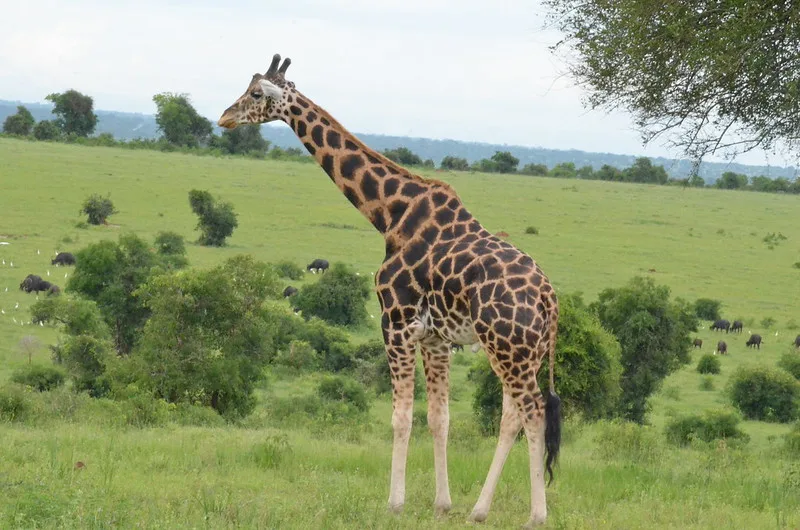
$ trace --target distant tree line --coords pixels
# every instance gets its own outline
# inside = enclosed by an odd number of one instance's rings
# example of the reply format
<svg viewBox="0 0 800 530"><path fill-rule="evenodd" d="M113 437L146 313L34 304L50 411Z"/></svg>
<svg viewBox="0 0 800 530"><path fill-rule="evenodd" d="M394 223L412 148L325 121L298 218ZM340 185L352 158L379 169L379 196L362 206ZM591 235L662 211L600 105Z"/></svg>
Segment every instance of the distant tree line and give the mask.
<svg viewBox="0 0 800 530"><path fill-rule="evenodd" d="M188 95L165 92L154 95L153 100L157 108L156 119L162 137L154 140L138 139L129 141L117 140L107 132L91 138L97 123L92 98L74 90L47 95L47 100L53 102L55 119L37 122L25 106L18 106L16 114L7 117L3 125L3 133L20 137L29 137L45 141L62 141L82 144L188 152L215 155L238 155L253 158L280 159L311 162L312 158L299 148L282 148L272 145L261 135L260 125L247 125L224 131L221 135L214 134L211 121L200 115L191 103ZM654 165L648 157L637 157L631 166L621 169L607 164L596 170L588 164L579 168L572 162L563 162L549 168L544 164L529 163L519 168L520 160L507 151L496 151L493 156L470 163L464 158L445 155L439 166L442 170L526 175L570 179L596 180L703 188L704 187L765 192L800 194L800 179L789 180L783 177L772 179L765 176L748 177L734 172L726 172L709 187L698 174L682 179L670 178L663 165ZM383 150L384 156L404 166L430 168L437 167L432 159L423 159L406 147Z"/></svg>

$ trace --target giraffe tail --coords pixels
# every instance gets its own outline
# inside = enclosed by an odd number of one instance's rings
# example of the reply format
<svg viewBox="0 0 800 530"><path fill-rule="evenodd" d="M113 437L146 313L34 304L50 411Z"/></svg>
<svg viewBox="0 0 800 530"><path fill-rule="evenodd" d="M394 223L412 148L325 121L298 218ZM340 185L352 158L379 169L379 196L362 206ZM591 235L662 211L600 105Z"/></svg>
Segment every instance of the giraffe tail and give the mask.
<svg viewBox="0 0 800 530"><path fill-rule="evenodd" d="M545 469L549 476L548 485L553 481L553 465L557 463L561 442L561 425L562 421L561 408L561 400L555 391L554 379L555 359L555 347L557 327L557 314L551 323L550 330L551 337L549 343L549 387L544 409L545 409L545 452L546 456Z"/></svg>

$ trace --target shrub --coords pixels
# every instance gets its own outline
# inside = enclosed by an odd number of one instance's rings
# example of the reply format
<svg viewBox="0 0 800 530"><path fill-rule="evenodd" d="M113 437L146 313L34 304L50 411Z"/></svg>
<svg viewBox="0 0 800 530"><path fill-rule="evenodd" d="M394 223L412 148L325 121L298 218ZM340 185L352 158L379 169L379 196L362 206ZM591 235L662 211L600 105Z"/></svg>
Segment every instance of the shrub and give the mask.
<svg viewBox="0 0 800 530"><path fill-rule="evenodd" d="M108 196L104 197L98 194L91 194L84 202L82 206L81 213L85 213L88 217L88 223L95 225L105 224L108 217L117 212L111 200Z"/></svg>
<svg viewBox="0 0 800 530"><path fill-rule="evenodd" d="M288 347L278 351L274 360L274 364L291 368L298 370L313 370L317 368L318 364L318 354L308 342L300 340L292 340Z"/></svg>
<svg viewBox="0 0 800 530"><path fill-rule="evenodd" d="M307 322L301 321L295 317L290 316L285 333L281 338L287 344L296 338L308 342L314 350L318 351L321 369L334 372L350 369L354 366L354 361L352 347L349 342L349 337L344 330L329 325L319 318L312 318Z"/></svg>
<svg viewBox="0 0 800 530"><path fill-rule="evenodd" d="M68 336L60 350L62 361L73 382L73 389L77 391L86 391L93 397L99 397L105 395L109 389L108 382L102 377L108 365L114 357L113 348L109 341L86 335Z"/></svg>
<svg viewBox="0 0 800 530"><path fill-rule="evenodd" d="M775 319L771 317L765 317L765 318L761 320L761 327L768 329L770 328L776 323L776 319Z"/></svg>
<svg viewBox="0 0 800 530"><path fill-rule="evenodd" d="M14 385L10 385L0 389L0 420L11 421L18 421L22 420L31 408L30 398L26 394L22 387Z"/></svg>
<svg viewBox="0 0 800 530"><path fill-rule="evenodd" d="M25 386L29 386L40 392L52 390L64 384L65 377L65 373L56 367L39 365L30 365L13 373L10 379L14 382Z"/></svg>
<svg viewBox="0 0 800 530"><path fill-rule="evenodd" d="M372 339L359 345L354 348L353 355L356 359L367 361L379 360L386 361L386 350L383 340Z"/></svg>
<svg viewBox="0 0 800 530"><path fill-rule="evenodd" d="M778 366L783 369L787 372L791 374L795 379L800 380L800 355L794 352L790 352L783 355L778 362Z"/></svg>
<svg viewBox="0 0 800 530"><path fill-rule="evenodd" d="M137 392L121 402L122 408L122 414L126 424L136 427L146 427L163 425L167 422L169 415L169 404L162 399L158 399L146 393L139 393Z"/></svg>
<svg viewBox="0 0 800 530"><path fill-rule="evenodd" d="M304 277L304 271L302 267L291 261L287 260L283 260L274 264L274 269L280 278L287 278L295 281L300 280Z"/></svg>
<svg viewBox="0 0 800 530"><path fill-rule="evenodd" d="M219 427L225 424L224 420L217 411L210 407L185 402L176 404L173 418L176 423L182 425L200 426L207 427Z"/></svg>
<svg viewBox="0 0 800 530"><path fill-rule="evenodd" d="M609 421L603 420L598 423L598 432L595 438L597 456L602 459L616 459L628 462L645 463L655 462L661 457L663 450L658 434L653 427L640 425L632 422L617 420Z"/></svg>
<svg viewBox="0 0 800 530"><path fill-rule="evenodd" d="M356 326L366 323L367 317L366 302L372 290L368 278L356 274L351 267L342 263L334 263L326 273L315 283L301 288L297 295L293 297L292 302L295 308L302 310L304 317L316 316L331 324L347 326Z"/></svg>
<svg viewBox="0 0 800 530"><path fill-rule="evenodd" d="M710 376L706 376L701 379L700 385L700 389L704 391L713 391L715 387L713 378Z"/></svg>
<svg viewBox="0 0 800 530"><path fill-rule="evenodd" d="M196 227L201 233L197 243L206 246L224 246L226 238L232 235L233 231L238 225L237 216L234 212L232 204L227 202L217 202L208 191L194 190L189 191L189 201L191 210L200 218Z"/></svg>
<svg viewBox="0 0 800 530"><path fill-rule="evenodd" d="M284 434L269 435L264 441L254 446L250 451L250 457L257 467L264 469L274 469L280 466L287 455L292 451L286 435Z"/></svg>
<svg viewBox="0 0 800 530"><path fill-rule="evenodd" d="M697 366L697 371L702 374L719 374L721 369L721 364L719 359L717 356L710 354L704 354L699 360Z"/></svg>
<svg viewBox="0 0 800 530"><path fill-rule="evenodd" d="M534 226L528 226L527 228L526 226L525 233L528 234L533 235L537 235L539 234L539 230Z"/></svg>
<svg viewBox="0 0 800 530"><path fill-rule="evenodd" d="M787 433L784 437L784 452L796 458L800 458L800 422L796 422L790 432Z"/></svg>
<svg viewBox="0 0 800 530"><path fill-rule="evenodd" d="M60 138L62 134L61 130L54 120L41 120L33 128L33 136L38 140L45 141L52 140L56 140Z"/></svg>
<svg viewBox="0 0 800 530"><path fill-rule="evenodd" d="M787 372L764 367L740 368L733 376L728 390L733 403L748 419L768 421L775 421L784 423L796 419L800 410L798 403L800 399L800 384Z"/></svg>
<svg viewBox="0 0 800 530"><path fill-rule="evenodd" d="M184 255L186 252L184 240L183 236L175 232L167 231L160 231L155 238L154 243L157 253L163 255Z"/></svg>
<svg viewBox="0 0 800 530"><path fill-rule="evenodd" d="M741 419L735 412L722 410L709 410L701 414L693 414L675 418L668 421L665 430L666 437L672 443L682 446L688 445L695 439L709 442L719 439L727 439L731 438L747 440L748 436L737 428Z"/></svg>
<svg viewBox="0 0 800 530"><path fill-rule="evenodd" d="M706 320L713 321L720 319L721 301L707 298L701 298L696 300L694 305L695 313L698 318Z"/></svg>
<svg viewBox="0 0 800 530"><path fill-rule="evenodd" d="M369 402L364 388L352 379L341 376L324 376L317 387L317 393L320 398L327 401L342 402L353 407L358 410L364 412L369 411Z"/></svg>

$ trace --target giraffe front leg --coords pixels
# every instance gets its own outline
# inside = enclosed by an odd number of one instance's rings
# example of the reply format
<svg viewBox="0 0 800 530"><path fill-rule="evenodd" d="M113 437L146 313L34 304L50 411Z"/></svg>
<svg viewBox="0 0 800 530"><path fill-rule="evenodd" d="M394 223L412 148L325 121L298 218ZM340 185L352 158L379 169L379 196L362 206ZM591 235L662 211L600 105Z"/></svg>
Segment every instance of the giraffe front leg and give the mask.
<svg viewBox="0 0 800 530"><path fill-rule="evenodd" d="M447 456L447 445L449 426L449 388L450 346L441 340L434 343L422 343L421 348L426 378L426 388L428 400L428 426L433 438L436 490L434 508L437 515L445 514L450 511L452 505L449 487Z"/></svg>
<svg viewBox="0 0 800 530"><path fill-rule="evenodd" d="M387 346L387 353L391 374L393 390L393 412L392 416L393 438L392 464L388 505L389 509L395 513L401 513L405 500L405 478L408 448L412 424L414 375L415 371L415 347L406 345L401 347Z"/></svg>

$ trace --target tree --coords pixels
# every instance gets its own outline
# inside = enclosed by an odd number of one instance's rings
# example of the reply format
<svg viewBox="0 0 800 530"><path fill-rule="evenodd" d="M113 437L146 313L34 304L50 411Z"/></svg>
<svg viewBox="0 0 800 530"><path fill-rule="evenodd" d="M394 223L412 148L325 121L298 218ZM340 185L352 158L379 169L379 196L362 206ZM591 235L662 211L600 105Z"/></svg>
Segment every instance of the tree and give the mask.
<svg viewBox="0 0 800 530"><path fill-rule="evenodd" d="M157 107L156 122L166 141L176 146L195 147L206 144L210 138L213 130L211 122L204 117L200 116L190 102L188 94L175 94L166 92L154 95L153 100Z"/></svg>
<svg viewBox="0 0 800 530"><path fill-rule="evenodd" d="M224 246L226 238L230 236L238 224L237 216L234 212L232 204L227 202L217 202L208 191L194 189L189 192L189 201L191 209L199 218L196 228L200 230L201 234L198 243L205 246Z"/></svg>
<svg viewBox="0 0 800 530"><path fill-rule="evenodd" d="M525 165L519 172L526 175L539 176L548 176L548 167L544 164L535 164L531 163Z"/></svg>
<svg viewBox="0 0 800 530"><path fill-rule="evenodd" d="M37 123L36 124L33 129L33 136L38 140L45 141L58 139L61 135L61 131L55 122L50 120L44 120Z"/></svg>
<svg viewBox="0 0 800 530"><path fill-rule="evenodd" d="M81 212L87 214L89 223L95 225L106 224L107 218L117 212L110 197L103 197L98 194L93 194L83 201Z"/></svg>
<svg viewBox="0 0 800 530"><path fill-rule="evenodd" d="M706 186L705 181L703 178L696 174L695 174L688 178L688 185L692 187L702 188Z"/></svg>
<svg viewBox="0 0 800 530"><path fill-rule="evenodd" d="M53 114L57 115L56 124L63 134L87 137L94 132L97 122L97 117L93 110L93 99L75 90L69 90L63 93L51 93L45 99L54 103Z"/></svg>
<svg viewBox="0 0 800 530"><path fill-rule="evenodd" d="M503 152L497 151L490 159L496 164L496 172L503 173L512 173L516 172L519 163L519 159L513 156L510 152L506 151Z"/></svg>
<svg viewBox="0 0 800 530"><path fill-rule="evenodd" d="M549 175L553 177L560 178L575 178L577 175L576 165L572 162L563 162L556 165L550 170Z"/></svg>
<svg viewBox="0 0 800 530"><path fill-rule="evenodd" d="M353 271L351 267L342 263L334 263L318 282L302 287L297 295L292 298L292 304L303 313L305 317L316 316L332 324L351 326L356 326L365 323L367 319L366 302L372 290L366 277L358 275Z"/></svg>
<svg viewBox="0 0 800 530"><path fill-rule="evenodd" d="M748 183L748 176L729 171L724 173L715 181L714 186L721 189L742 189L746 187Z"/></svg>
<svg viewBox="0 0 800 530"><path fill-rule="evenodd" d="M151 315L144 328L141 340L131 357L131 369L138 386L149 389L156 397L175 403L188 402L210 406L227 417L241 417L250 412L256 403L253 394L256 382L263 377L263 368L274 354L275 329L267 324L264 302L280 297L280 286L277 276L269 266L248 256L237 256L210 270L189 270L181 273L154 277L137 291Z"/></svg>
<svg viewBox="0 0 800 530"><path fill-rule="evenodd" d="M67 282L67 290L75 292L90 300L94 300L110 330L114 346L119 354L128 354L134 346L149 315L149 311L133 293L154 275L165 271L165 267L157 253L151 252L146 242L134 234L125 234L120 236L118 242L106 240L92 244L77 252L75 269Z"/></svg>
<svg viewBox="0 0 800 530"><path fill-rule="evenodd" d="M220 137L213 142L216 146L220 148L225 152L231 154L242 154L253 153L264 154L269 150L270 142L263 138L259 124L248 124L224 131Z"/></svg>
<svg viewBox="0 0 800 530"><path fill-rule="evenodd" d="M384 156L399 164L410 166L418 166L423 165L423 159L405 147L400 147L395 149L387 149L383 151Z"/></svg>
<svg viewBox="0 0 800 530"><path fill-rule="evenodd" d="M667 173L663 166L654 166L649 158L645 157L637 157L633 165L623 171L624 179L629 182L657 184L666 184L669 178Z"/></svg>
<svg viewBox="0 0 800 530"><path fill-rule="evenodd" d="M616 2L601 0L545 0L556 26L566 37L554 47L568 49L570 74L589 92L588 103L592 108L623 109L632 113L645 143L665 134L670 142L698 160L719 150L733 154L757 148L769 149L781 144L796 148L800 132L800 99L797 86L800 81L800 56L795 48L800 36L800 22L793 2L764 3L753 0L722 2L715 0L678 0L666 3L647 0L624 0Z"/></svg>
<svg viewBox="0 0 800 530"><path fill-rule="evenodd" d="M19 105L21 106L17 106L17 113L7 117L3 125L3 133L10 134L21 136L29 136L31 133L35 123L35 120L32 115L25 106Z"/></svg>
<svg viewBox="0 0 800 530"><path fill-rule="evenodd" d="M667 286L657 286L651 278L634 277L626 286L606 289L599 294L598 300L590 306L597 314L603 326L615 334L621 346L621 361L622 365L620 411L624 418L642 424L649 408L647 398L658 389L662 381L667 375L688 362L691 344L690 333L696 331L698 322L693 306L682 300L669 301L670 291Z"/></svg>
<svg viewBox="0 0 800 530"><path fill-rule="evenodd" d="M465 171L469 169L469 163L465 158L461 158L452 156L447 156L442 159L440 165L441 169L451 170L456 171Z"/></svg>
<svg viewBox="0 0 800 530"><path fill-rule="evenodd" d="M619 169L613 166L605 164L599 170L595 172L595 178L605 181L615 181L619 182L624 180L624 173Z"/></svg>

